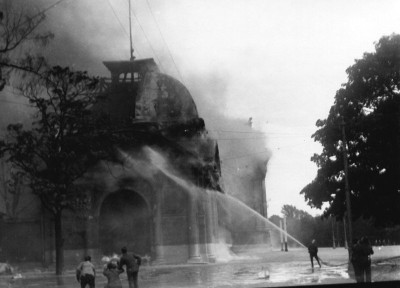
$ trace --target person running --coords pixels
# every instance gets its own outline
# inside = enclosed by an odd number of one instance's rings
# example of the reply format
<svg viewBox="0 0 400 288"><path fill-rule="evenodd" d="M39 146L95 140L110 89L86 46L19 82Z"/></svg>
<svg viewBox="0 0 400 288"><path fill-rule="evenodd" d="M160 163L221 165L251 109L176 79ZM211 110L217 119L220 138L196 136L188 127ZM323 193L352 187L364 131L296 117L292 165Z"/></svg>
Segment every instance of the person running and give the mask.
<svg viewBox="0 0 400 288"><path fill-rule="evenodd" d="M313 239L311 243L308 247L308 251L310 256L311 265L312 269L312 272L314 272L314 269L313 258L315 258L320 268L321 268L321 263L320 265L318 254L317 256L318 251L318 247L317 247L315 239Z"/></svg>
<svg viewBox="0 0 400 288"><path fill-rule="evenodd" d="M108 282L105 288L122 288L122 284L119 275L125 271L123 270L119 270L116 263L110 262L104 267L103 274L107 278Z"/></svg>
<svg viewBox="0 0 400 288"><path fill-rule="evenodd" d="M122 247L124 248L121 248L122 255L121 255L118 268L121 270L123 269L123 266L126 266L126 270L129 286L129 288L138 288L138 277L139 267L141 264L141 257L138 256L132 253L128 253L126 247Z"/></svg>
<svg viewBox="0 0 400 288"><path fill-rule="evenodd" d="M91 257L89 256L85 256L84 261L79 264L76 270L76 277L81 286L81 288L85 288L87 284L91 288L95 288L95 278L96 274L95 267L91 262Z"/></svg>

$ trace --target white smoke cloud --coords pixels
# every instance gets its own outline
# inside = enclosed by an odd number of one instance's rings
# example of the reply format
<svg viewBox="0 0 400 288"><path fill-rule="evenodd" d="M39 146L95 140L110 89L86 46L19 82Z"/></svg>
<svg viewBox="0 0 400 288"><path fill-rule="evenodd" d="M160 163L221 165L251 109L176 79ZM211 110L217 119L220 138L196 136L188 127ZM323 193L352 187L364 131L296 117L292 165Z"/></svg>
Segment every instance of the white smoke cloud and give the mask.
<svg viewBox="0 0 400 288"><path fill-rule="evenodd" d="M270 151L267 147L267 136L260 130L254 129L251 124L251 120L252 115L244 115L240 118L233 118L225 114L227 99L229 97L228 90L229 82L225 76L225 71L217 69L208 73L196 74L193 72L186 83L197 105L200 117L204 119L210 136L218 141L220 156L225 177L229 178L239 176L250 176L246 181L251 181L252 174L257 173L265 173L267 163L271 155ZM241 178L243 182L247 178Z"/></svg>
<svg viewBox="0 0 400 288"><path fill-rule="evenodd" d="M148 8L137 2L134 8L135 17L133 23L134 43L139 49L141 58L152 57L156 56L156 60L164 71L174 75L186 85L193 97L198 108L200 117L204 119L210 137L218 141L223 174L227 182L232 182L230 178L240 177L240 182L251 181L251 175L255 173L265 173L266 166L271 153L267 148L265 134L249 125L249 118L254 115L242 115L238 118L229 117L226 113L228 106L229 93L232 82L231 72L216 64L206 68L198 66L178 65L183 62L197 63L191 59L185 59L189 55L185 52L176 51L175 56L177 67L171 63L170 55L163 44L154 40L159 37L148 12ZM69 66L78 70L86 70L95 75L110 76L101 61L110 60L129 60L129 48L127 3L121 3L113 1L77 1L66 0L46 11L46 23L39 28L44 31L51 31L55 34L55 38L43 52L53 65ZM14 3L35 7L35 11L39 11L51 6L47 0L38 0L33 3L25 0L18 0ZM169 9L168 5L161 5L153 7L155 12L161 14ZM177 75L179 71L184 73L183 78ZM154 44L150 48L148 41ZM140 19L140 26L135 19ZM233 194L242 193L236 190ZM155 47L164 47L162 50ZM144 33L140 33L143 27Z"/></svg>

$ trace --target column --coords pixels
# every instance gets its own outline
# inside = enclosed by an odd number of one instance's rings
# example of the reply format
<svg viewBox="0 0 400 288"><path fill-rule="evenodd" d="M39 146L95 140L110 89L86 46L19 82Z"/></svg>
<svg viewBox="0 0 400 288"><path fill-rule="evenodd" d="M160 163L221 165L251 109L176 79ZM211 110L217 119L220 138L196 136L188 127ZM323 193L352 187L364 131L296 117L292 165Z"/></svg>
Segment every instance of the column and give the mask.
<svg viewBox="0 0 400 288"><path fill-rule="evenodd" d="M287 219L288 218L284 217L284 237L285 245L285 249L286 253L288 251L287 234L288 234L287 231Z"/></svg>
<svg viewBox="0 0 400 288"><path fill-rule="evenodd" d="M214 254L214 245L215 241L213 225L214 221L213 220L213 207L212 202L213 198L212 193L214 192L208 192L205 194L205 198L206 210L205 208L206 225L207 243L205 243L207 246L207 257L209 262L214 263L215 263L216 259L215 255Z"/></svg>
<svg viewBox="0 0 400 288"><path fill-rule="evenodd" d="M258 195L257 196L254 200L255 200L254 205L254 209L260 214L257 218L256 222L257 240L256 244L266 244L269 239L267 236L267 232L268 232L267 228L266 209L266 195L264 179L262 178L256 178L253 180L255 189L253 190L256 190Z"/></svg>
<svg viewBox="0 0 400 288"><path fill-rule="evenodd" d="M197 217L197 199L199 198L192 194L188 194L188 219L189 249L189 256L188 263L197 263L201 262L200 252L199 237L199 233ZM197 192L199 191L195 191L195 193Z"/></svg>
<svg viewBox="0 0 400 288"><path fill-rule="evenodd" d="M84 201L79 204L81 205L80 212L80 217L81 221L84 221L85 229L83 237L84 237L85 241L84 245L83 250L84 255L89 255L93 258L97 257L101 257L102 253L101 248L99 235L100 215L97 215L94 202L93 191L87 191L87 196L88 198Z"/></svg>
<svg viewBox="0 0 400 288"><path fill-rule="evenodd" d="M101 257L102 255L101 247L99 237L99 216L93 215L88 215L88 217L84 220L86 225L86 241L84 249L84 253L92 256L92 259L96 257Z"/></svg>
<svg viewBox="0 0 400 288"><path fill-rule="evenodd" d="M263 213L262 215L266 218L268 218L268 205L267 200L266 193L265 178L261 180L262 190L262 195Z"/></svg>
<svg viewBox="0 0 400 288"><path fill-rule="evenodd" d="M164 255L163 236L162 223L162 204L163 196L162 198L163 191L161 188L160 190L156 192L156 199L154 215L154 224L155 256L154 263L158 265L162 264L165 262Z"/></svg>

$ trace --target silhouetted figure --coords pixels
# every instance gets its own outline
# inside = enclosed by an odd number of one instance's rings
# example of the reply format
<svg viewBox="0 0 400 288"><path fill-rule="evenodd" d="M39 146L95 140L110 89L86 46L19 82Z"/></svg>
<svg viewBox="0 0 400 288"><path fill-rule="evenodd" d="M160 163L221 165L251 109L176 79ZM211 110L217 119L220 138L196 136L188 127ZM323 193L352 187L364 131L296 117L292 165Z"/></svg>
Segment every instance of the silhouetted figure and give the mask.
<svg viewBox="0 0 400 288"><path fill-rule="evenodd" d="M313 258L315 258L319 266L320 267L321 267L321 263L320 265L318 254L317 256L318 251L318 247L317 247L315 239L313 239L311 243L308 247L308 251L310 255L310 258L312 270L314 273L314 269Z"/></svg>
<svg viewBox="0 0 400 288"><path fill-rule="evenodd" d="M128 279L129 287L130 288L138 288L138 277L139 267L141 264L141 257L131 253L127 253L127 249L128 248L124 247L121 250L122 254L120 258L119 265L119 270L123 269L124 264L126 267L126 271Z"/></svg>
<svg viewBox="0 0 400 288"><path fill-rule="evenodd" d="M359 258L360 275L360 279L356 282L371 282L371 260L370 255L374 254L374 252L368 238L366 237L362 237L357 248L356 252Z"/></svg>
<svg viewBox="0 0 400 288"><path fill-rule="evenodd" d="M111 262L110 262L105 267L103 271L103 275L105 275L108 281L107 286L106 284L105 288L122 288L122 284L119 275L125 271L122 269L118 269L117 265L115 263Z"/></svg>
<svg viewBox="0 0 400 288"><path fill-rule="evenodd" d="M91 257L87 255L84 259L84 261L79 264L76 270L76 277L81 286L81 288L85 288L87 284L90 288L94 288L95 286L95 278L96 274L94 265L91 262Z"/></svg>
<svg viewBox="0 0 400 288"><path fill-rule="evenodd" d="M351 260L351 264L352 262L356 282L361 282L361 268L360 264L361 254L360 244L358 239L354 239L353 242Z"/></svg>

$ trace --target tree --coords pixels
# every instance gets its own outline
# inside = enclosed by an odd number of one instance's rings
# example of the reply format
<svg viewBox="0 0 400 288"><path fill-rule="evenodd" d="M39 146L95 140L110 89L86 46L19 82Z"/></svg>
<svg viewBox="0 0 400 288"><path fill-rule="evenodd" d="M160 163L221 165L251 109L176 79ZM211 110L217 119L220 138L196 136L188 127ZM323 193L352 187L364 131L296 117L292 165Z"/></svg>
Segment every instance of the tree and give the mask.
<svg viewBox="0 0 400 288"><path fill-rule="evenodd" d="M281 212L285 217L293 219L301 220L304 218L308 217L312 217L311 215L303 210L301 210L292 205L284 204L281 210Z"/></svg>
<svg viewBox="0 0 400 288"><path fill-rule="evenodd" d="M52 215L54 219L56 258L56 274L61 274L63 265L62 213L66 209L74 209L74 204L87 202L86 196L75 184L99 158L104 158L112 149L111 145L106 144L109 137L105 137L101 129L101 113L95 113L93 108L99 99L97 90L98 78L88 76L86 72L74 72L69 69L56 66L48 70L40 77L33 76L20 88L36 112L31 126L25 129L21 124L8 124L6 138L0 142L0 151L3 156L23 173L29 181L31 191L38 196L42 204Z"/></svg>
<svg viewBox="0 0 400 288"><path fill-rule="evenodd" d="M281 217L280 217L277 215L273 215L269 217L269 221L270 221L274 224L279 227L280 225Z"/></svg>
<svg viewBox="0 0 400 288"><path fill-rule="evenodd" d="M310 206L320 208L323 203L329 203L329 207L323 212L325 216L331 215L341 219L346 211L344 184L343 145L347 145L352 212L354 220L361 217L374 219L376 225L387 226L400 223L399 210L400 202L400 52L400 35L383 36L375 45L375 52L367 53L346 70L348 81L336 92L335 101L329 112L327 119L316 121L318 129L311 137L322 144L323 150L321 154L315 154L311 159L318 167L317 177L301 191ZM341 127L344 125L347 141L343 143Z"/></svg>
<svg viewBox="0 0 400 288"><path fill-rule="evenodd" d="M310 214L303 210L299 210L296 206L286 204L282 206L281 212L283 216L287 218L287 229L289 233L295 238L302 243L306 245L313 239L315 233L314 232L316 228L315 221L313 217Z"/></svg>
<svg viewBox="0 0 400 288"><path fill-rule="evenodd" d="M19 213L24 209L19 207L20 200L24 184L23 174L17 170L18 171L13 171L12 167L8 165L6 168L6 163L2 162L0 165L0 183L2 183L2 186L0 190L0 196L1 200L4 204L4 207L0 207L0 208L4 208L4 211L0 211L0 213L3 212L8 219L16 219Z"/></svg>
<svg viewBox="0 0 400 288"><path fill-rule="evenodd" d="M25 11L29 9L28 7L15 7L16 5L12 0L5 0L0 7L0 91L3 89L9 79L11 71L15 70L19 71L37 73L45 64L44 58L38 55L36 47L40 47L47 44L53 38L53 34L49 32L38 33L38 27L45 21L45 14L41 12L34 14Z"/></svg>

